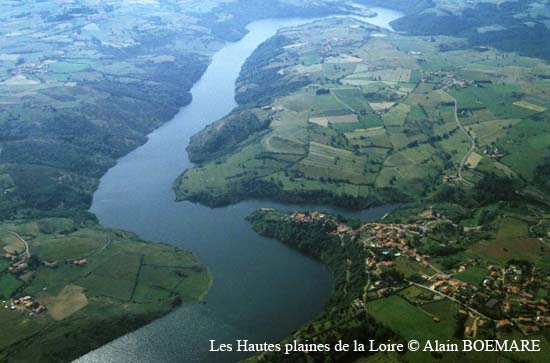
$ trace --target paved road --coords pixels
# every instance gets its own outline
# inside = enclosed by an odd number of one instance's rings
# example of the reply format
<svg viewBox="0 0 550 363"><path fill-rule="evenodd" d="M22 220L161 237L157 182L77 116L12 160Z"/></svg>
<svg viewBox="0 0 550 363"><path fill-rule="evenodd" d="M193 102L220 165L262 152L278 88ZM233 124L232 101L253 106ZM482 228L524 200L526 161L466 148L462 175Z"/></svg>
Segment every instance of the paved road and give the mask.
<svg viewBox="0 0 550 363"><path fill-rule="evenodd" d="M461 306L465 305L456 299L439 291L435 290L423 285L408 280L404 280L413 285L429 291L438 295L454 302ZM487 320L492 321L496 321L491 318L483 314L477 310L467 306L467 309L481 317Z"/></svg>
<svg viewBox="0 0 550 363"><path fill-rule="evenodd" d="M467 185L474 186L473 183L464 179L463 174L464 168L467 161L476 148L475 140L468 132L462 124L459 119L458 114L458 103L456 99L448 93L444 92L445 94L453 100L454 104L454 114L455 120L457 124L461 130L467 137L471 144L470 148L459 164L458 173L458 178Z"/></svg>

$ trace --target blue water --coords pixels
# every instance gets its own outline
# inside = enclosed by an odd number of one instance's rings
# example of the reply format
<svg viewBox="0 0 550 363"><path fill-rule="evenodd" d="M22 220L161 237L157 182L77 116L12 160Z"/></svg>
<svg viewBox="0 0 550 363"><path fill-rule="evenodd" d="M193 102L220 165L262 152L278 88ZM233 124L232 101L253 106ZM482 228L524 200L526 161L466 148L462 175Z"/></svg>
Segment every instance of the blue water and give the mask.
<svg viewBox="0 0 550 363"><path fill-rule="evenodd" d="M320 206L289 205L265 201L248 201L222 208L214 209L187 202L175 203L172 183L183 170L192 166L187 157L185 149L190 137L206 126L229 113L235 106L235 82L243 63L256 47L282 28L306 23L312 19L281 19L257 21L248 26L249 33L239 42L229 43L216 53L206 72L192 90L193 102L184 108L169 122L149 135L148 142L124 157L102 178L91 208L102 224L134 232L144 239L157 242L166 242L192 252L208 266L214 278L213 286L206 298L208 303L185 305L166 316L77 360L82 363L167 362L222 362L235 361L243 357L233 353L217 354L208 352L210 338L223 342L232 342L236 339L248 339L255 342L274 341L283 337L317 315L328 301L331 287L329 274L322 265L277 242L257 235L244 218L257 208L270 207L285 209L318 209L341 214L352 214L348 211ZM378 8L379 17L364 20L387 28L390 21L402 14ZM379 218L392 208L387 206L364 211L353 215L365 218Z"/></svg>

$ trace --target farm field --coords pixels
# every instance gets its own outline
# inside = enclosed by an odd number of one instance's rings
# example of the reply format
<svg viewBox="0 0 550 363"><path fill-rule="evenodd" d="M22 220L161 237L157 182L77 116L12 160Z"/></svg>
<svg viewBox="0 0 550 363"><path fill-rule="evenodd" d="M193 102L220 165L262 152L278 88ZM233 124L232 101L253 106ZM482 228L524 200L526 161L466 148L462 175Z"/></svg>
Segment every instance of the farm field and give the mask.
<svg viewBox="0 0 550 363"><path fill-rule="evenodd" d="M370 225L361 225L361 221L337 217L332 225L325 214L297 213L282 216L271 210L256 211L251 219L256 230L299 249L327 263L339 285L333 293L333 300L320 319L296 332L293 337L329 342L349 333L352 337L379 323L397 333L398 339L438 339L446 343L463 339L524 339L536 336L546 347L550 232L548 225L548 176L550 135L548 46L533 47L531 42L516 35L527 30L509 16L530 20L532 33L548 34L549 28L538 21L548 19L547 4L537 1L519 3L438 1L398 4L411 13L391 24L399 29L407 29L407 34L386 32L351 20L323 21L282 32L259 53L251 57L238 82L238 93L249 101L262 96L262 102L241 102L241 107L272 108L271 122L261 133L262 139L285 138L290 146L296 139L282 133L283 126L299 135L300 152L287 165L264 177L259 167L252 178L226 180L220 189L200 187L194 169L186 171L174 185L179 200L187 199L214 206L227 203L223 190L237 191L229 202L264 196L284 200L329 203L360 210L375 204L408 201L412 207L393 212ZM546 354L456 353L431 353L381 354L349 360L359 362L405 361L410 362L455 362L546 361ZM227 167L229 161L257 142L258 133L252 133L242 145L221 157L203 161L195 170L210 168L202 180ZM264 147L259 158L280 159L284 150ZM268 48L276 60L275 66L264 61ZM451 30L454 24L468 28L471 23L481 23L473 29ZM365 323L361 330L349 326L349 321ZM279 87L261 88L265 79ZM317 246L307 237L313 235L320 242ZM433 28L439 28L444 35L433 35ZM497 12L503 16L492 18L486 15ZM280 47L277 43L301 45ZM259 215L277 216L263 220ZM274 68L280 77L272 78Z"/></svg>
<svg viewBox="0 0 550 363"><path fill-rule="evenodd" d="M415 307L400 297L395 295L387 298L381 299L368 303L367 305L375 319L398 331L405 339L416 339L422 342L439 339L445 341L453 341L452 337L455 329L455 317L450 303L446 300L422 305L422 308ZM428 352L417 352L415 353L407 352L406 355L410 362L436 362L437 360ZM469 361L480 362L493 358L483 354L468 354ZM460 362L462 358L458 354L445 354L445 360L452 362ZM435 322L432 316L436 316L440 318L440 322Z"/></svg>
<svg viewBox="0 0 550 363"><path fill-rule="evenodd" d="M474 256L480 257L492 263L503 263L507 261L515 259L528 261L532 263L538 263L543 255L547 252L549 248L541 239L530 237L529 228L529 223L508 215L495 223L497 229L495 234L488 240L474 244L469 250ZM463 273L456 274L458 279L471 283L475 280L467 281L472 278L477 281L483 273L479 270L474 268L471 273L467 270Z"/></svg>
<svg viewBox="0 0 550 363"><path fill-rule="evenodd" d="M275 83L282 91L256 105L249 103L247 107L270 109L269 126L260 132L252 133L229 153L203 161L196 168L186 171L174 184L178 200L187 199L215 206L234 202L242 199L267 195L280 199L325 200L330 203L354 208L387 202L416 200L436 189L463 184L457 172L464 159L466 181L478 181L487 172L507 177L533 179L535 168L544 161L544 147L550 139L550 125L537 120L547 113L546 109L536 107L541 92L550 91L550 87L533 79L529 68L534 64L545 71L549 66L536 60L491 49L483 55L474 50L439 52L442 46L457 39L441 37L428 44L423 38L384 32L349 19L344 21L321 21L279 34L289 44L308 44L298 47L271 45L278 54L275 60L279 76ZM268 91L262 89L262 76L271 66L253 54L239 78L237 99L265 97ZM312 67L316 64L324 70L324 79L317 73L298 72L302 78L298 84L296 66L302 63ZM208 146L192 142L190 148L209 153ZM330 41L330 50L326 49L328 30L341 37ZM469 154L470 142L465 133L475 139L475 150ZM457 100L457 116L455 120L453 99Z"/></svg>
<svg viewBox="0 0 550 363"><path fill-rule="evenodd" d="M9 356L48 357L58 351L50 346L51 339L59 339L61 351L65 343L72 346L74 337L70 332L81 332L99 340L111 339L125 331L165 314L181 302L199 301L210 286L211 278L208 270L191 255L171 246L143 242L130 233L103 228L92 222L80 227L68 218L46 218L33 221L19 220L0 224L0 248L6 256L0 258L1 262L11 261L7 265L18 266L17 260L25 262L14 270L0 270L0 297L8 302L0 307L0 325L13 327L9 339L1 339L0 359ZM18 350L28 336L47 327L47 331L37 336L32 349ZM27 242L31 258L25 259L25 248L14 248L14 233ZM13 305L12 299L30 295L33 306L27 308L20 305ZM107 333L100 333L88 327L97 324L109 325L119 323ZM44 311L35 310L37 306L46 307Z"/></svg>
<svg viewBox="0 0 550 363"><path fill-rule="evenodd" d="M449 302L419 298L427 289L403 284L403 278L422 282L440 273L477 287L486 276L508 269L510 274L534 277L521 285L540 313L549 289L541 275L549 271L550 225L548 216L550 117L549 15L547 2L536 0L517 1L373 1L383 6L396 6L406 14L391 25L404 32L390 32L364 23L355 18L331 18L279 32L248 59L236 84L238 109L191 143L189 153L198 157L196 163L173 183L178 198L215 206L261 197L300 203L312 202L361 209L380 204L405 202L418 210L388 217L394 224L424 224L399 245L415 252L408 258L387 259L375 270L382 283L371 291L365 284L365 251L345 238L329 245L333 267L345 288L337 291L340 304L307 328L323 339L346 336L341 329L368 336L377 320L382 337L413 338L417 327L422 337L450 338L463 332L456 319L458 307ZM148 134L168 120L191 99L189 90L219 48L246 35L245 25L258 18L308 15L322 16L349 5L343 2L281 0L266 5L260 1L211 0L203 1L40 1L20 0L0 3L0 297L6 301L0 312L0 349L0 361L56 361L75 357L168 313L176 304L200 300L212 281L207 269L191 255L167 245L149 245L132 234L101 227L88 210L101 176L121 157L145 142ZM436 354L405 356L380 354L364 361L440 361ZM530 359L522 354L504 357L469 355L469 362ZM498 332L499 337L522 337L516 327ZM506 315L503 298L495 310L494 323ZM464 356L450 355L444 361L464 362ZM328 247L321 243L309 246L307 253ZM529 336L541 338L546 349L548 337L537 333ZM361 306L363 297L380 297ZM519 297L510 292L516 310ZM464 29L453 29L453 24L468 24ZM299 236L320 234L311 229ZM491 299L476 302L483 308Z"/></svg>
<svg viewBox="0 0 550 363"><path fill-rule="evenodd" d="M421 309L434 310L437 314L441 313L442 322L438 323L434 322L430 312L428 313L424 312L398 296L392 296L388 298L381 299L368 303L368 307L376 318L388 325L392 328L398 330L401 335L407 339L420 339L422 340L435 339L443 337L451 338L454 330L454 318L450 310L440 309L440 307L449 305L447 302L435 303L432 309L425 305Z"/></svg>

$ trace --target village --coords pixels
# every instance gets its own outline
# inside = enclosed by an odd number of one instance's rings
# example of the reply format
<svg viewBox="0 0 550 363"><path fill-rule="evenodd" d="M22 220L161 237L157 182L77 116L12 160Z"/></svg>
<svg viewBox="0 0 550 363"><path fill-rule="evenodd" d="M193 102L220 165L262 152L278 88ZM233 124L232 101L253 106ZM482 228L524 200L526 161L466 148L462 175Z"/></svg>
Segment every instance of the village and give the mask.
<svg viewBox="0 0 550 363"><path fill-rule="evenodd" d="M429 72L422 80L422 82L427 83L435 83L434 89L438 89L447 90L454 87L459 88L478 87L477 81L468 80L460 77L456 72L451 72L435 71L433 72Z"/></svg>
<svg viewBox="0 0 550 363"><path fill-rule="evenodd" d="M8 261L11 265L4 272L0 272L0 275L6 273L11 275L23 283L20 288L13 292L12 296L4 296L4 299L10 299L1 301L4 308L16 312L27 313L31 316L35 314L37 315L47 311L48 307L39 303L36 298L30 295L24 295L20 296L19 292L32 281L36 273L36 269L42 266L53 269L58 268L58 261L51 262L47 261L38 261L35 257L31 255L28 249L22 253L12 252L14 253L4 253L1 258ZM76 267L82 267L87 265L87 259L83 258L64 262ZM28 245L25 240L26 246Z"/></svg>
<svg viewBox="0 0 550 363"><path fill-rule="evenodd" d="M16 253L3 253L2 258L11 262L11 265L8 267L7 272L25 284L29 283L34 276L34 265L31 259L30 253L14 254ZM29 295L21 296L17 297L19 289L17 289L13 294L13 296L10 301L2 300L3 308L18 312L28 312L31 316L34 314L40 314L47 311L47 306L42 305ZM4 298L10 298L5 296L4 296Z"/></svg>
<svg viewBox="0 0 550 363"><path fill-rule="evenodd" d="M417 306L434 301L447 299L457 306L456 314L469 322L464 326L464 336L474 338L479 328L486 327L493 327L498 331L508 331L516 326L526 336L537 334L550 326L550 301L548 296L536 296L530 292L539 287L550 288L550 277L520 261L502 266L487 264L482 261L472 259L461 263L445 273L431 263L430 256L421 254L409 245L413 236L422 237L433 221L415 224L379 223L365 223L354 229L344 223L337 222L334 218L323 213L312 213L293 213L290 217L294 223L310 223L331 221L338 224L333 234L356 243L360 243L368 253L365 263L365 270L369 275L369 284L363 297L355 301L355 306L360 309L365 308L367 301L386 297L411 287L417 287L420 293L411 302ZM478 286L456 279L454 275L472 268L487 270L485 276ZM409 279L399 278L396 273L387 273L402 261L408 261L417 264L419 273ZM433 315L433 322L438 323L440 318Z"/></svg>

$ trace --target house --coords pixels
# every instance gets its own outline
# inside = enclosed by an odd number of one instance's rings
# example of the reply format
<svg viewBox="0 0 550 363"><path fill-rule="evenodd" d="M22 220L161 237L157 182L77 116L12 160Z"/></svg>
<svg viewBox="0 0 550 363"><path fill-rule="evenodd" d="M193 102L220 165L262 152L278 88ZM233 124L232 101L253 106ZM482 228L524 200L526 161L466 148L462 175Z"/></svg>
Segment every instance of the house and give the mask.
<svg viewBox="0 0 550 363"><path fill-rule="evenodd" d="M504 311L506 314L510 314L511 310L511 303L509 301L505 301L503 307Z"/></svg>
<svg viewBox="0 0 550 363"><path fill-rule="evenodd" d="M485 303L485 306L490 309L494 309L498 303L498 300L497 300L493 298L491 299Z"/></svg>
<svg viewBox="0 0 550 363"><path fill-rule="evenodd" d="M87 263L87 259L79 259L81 260L76 260L72 262L74 264L72 265L83 267L81 266L85 266Z"/></svg>
<svg viewBox="0 0 550 363"><path fill-rule="evenodd" d="M506 319L505 319L497 322L496 327L498 329L503 329L511 326L512 325L510 321Z"/></svg>

